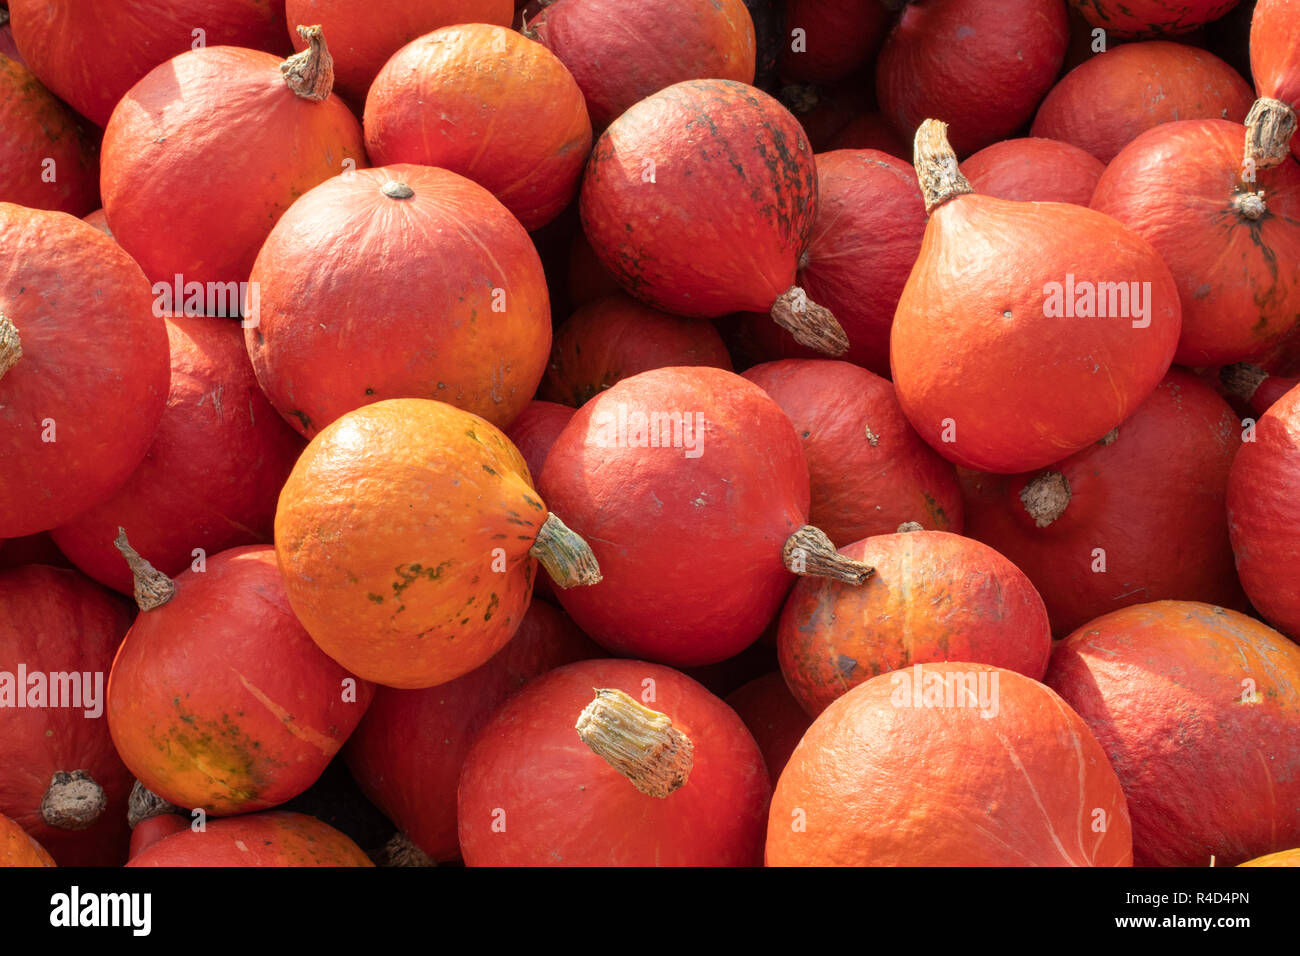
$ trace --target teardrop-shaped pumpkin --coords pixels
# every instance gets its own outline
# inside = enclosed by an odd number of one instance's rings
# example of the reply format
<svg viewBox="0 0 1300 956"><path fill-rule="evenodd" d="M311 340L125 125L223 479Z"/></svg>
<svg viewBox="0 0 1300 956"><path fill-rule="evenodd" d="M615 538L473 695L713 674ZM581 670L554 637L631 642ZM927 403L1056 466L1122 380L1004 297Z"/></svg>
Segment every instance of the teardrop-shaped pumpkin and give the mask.
<svg viewBox="0 0 1300 956"><path fill-rule="evenodd" d="M1300 108L1300 0L1257 0L1252 17L1249 45L1251 70L1260 99L1252 108L1247 124L1252 130L1252 153L1260 165L1272 165L1280 161L1289 143L1292 153L1300 160L1300 137L1296 136L1297 112Z"/></svg>

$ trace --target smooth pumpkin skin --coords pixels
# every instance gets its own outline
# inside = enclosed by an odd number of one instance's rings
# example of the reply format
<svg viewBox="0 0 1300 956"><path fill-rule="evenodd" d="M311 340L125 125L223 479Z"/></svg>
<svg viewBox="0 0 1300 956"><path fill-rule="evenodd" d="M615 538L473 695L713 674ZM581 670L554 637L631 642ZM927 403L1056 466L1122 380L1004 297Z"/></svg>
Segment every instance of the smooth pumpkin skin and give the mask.
<svg viewBox="0 0 1300 956"><path fill-rule="evenodd" d="M903 522L916 521L928 530L962 532L963 506L955 468L920 439L901 411L891 382L848 362L820 359L789 359L753 366L742 375L765 390L788 415L800 437L809 468L811 487L810 523L824 531L839 548L869 536L894 533Z"/></svg>
<svg viewBox="0 0 1300 956"><path fill-rule="evenodd" d="M192 825L190 818L174 813L163 813L146 819L137 824L131 831L131 835L128 859L133 859L150 846L175 833L190 829Z"/></svg>
<svg viewBox="0 0 1300 956"><path fill-rule="evenodd" d="M1292 638L1300 642L1300 507L1296 502L1295 487L1300 478L1300 385L1280 397L1257 421L1253 442L1243 442L1232 465L1227 484L1227 508L1228 524L1237 571L1248 596L1265 619Z"/></svg>
<svg viewBox="0 0 1300 956"><path fill-rule="evenodd" d="M1159 34L1179 34L1188 32L1219 18L1238 4L1241 0L1069 0L1092 26L1102 28L1117 37L1128 38L1149 36Z"/></svg>
<svg viewBox="0 0 1300 956"><path fill-rule="evenodd" d="M43 531L67 521L115 493L146 453L164 409L169 380L167 336L162 320L154 314L151 290L138 265L113 241L85 223L65 214L0 203L0 311L10 319L20 335L23 355L0 379L0 484L5 490L0 506L0 537L11 538ZM53 441L42 441L53 421Z"/></svg>
<svg viewBox="0 0 1300 956"><path fill-rule="evenodd" d="M101 191L106 215L115 239L134 257L152 281L173 284L178 273L188 282L247 282L257 252L278 218L303 192L350 167L367 166L360 124L337 96L314 103L290 91L279 68L282 61L271 54L241 48L212 46L186 52L152 69L119 101L106 125L101 156Z"/></svg>
<svg viewBox="0 0 1300 956"><path fill-rule="evenodd" d="M204 831L183 830L150 845L127 863L127 867L373 867L373 863L350 838L314 817L285 811L271 811L224 819L208 820Z"/></svg>
<svg viewBox="0 0 1300 956"><path fill-rule="evenodd" d="M577 193L581 172L592 145L592 131L581 89L563 64L549 49L506 27L475 23L444 27L408 43L385 64L367 94L364 121L367 154L375 164L412 163L440 167L459 173L487 188L528 230L538 229L556 217Z"/></svg>
<svg viewBox="0 0 1300 956"><path fill-rule="evenodd" d="M710 321L676 316L651 307L620 293L580 306L556 331L550 361L539 394L544 399L578 407L601 391L630 376L648 370L672 366L709 366L731 371L731 360L721 337Z"/></svg>
<svg viewBox="0 0 1300 956"><path fill-rule="evenodd" d="M285 7L291 42L298 51L307 46L296 34L295 24L318 24L322 26L335 60L336 89L357 104L364 104L368 88L386 62L404 45L436 29L454 24L477 23L510 26L514 13L513 0L286 0Z"/></svg>
<svg viewBox="0 0 1300 956"><path fill-rule="evenodd" d="M680 315L711 318L738 311L768 311L777 297L794 283L798 258L811 236L817 205L817 182L812 153L798 121L772 97L752 87L729 80L696 80L678 83L642 100L625 112L599 137L586 169L579 201L584 230L594 252L630 294L653 306Z"/></svg>
<svg viewBox="0 0 1300 956"><path fill-rule="evenodd" d="M101 128L106 125L114 107L137 81L159 64L190 49L198 42L193 30L202 29L205 46L231 45L282 54L288 52L283 4L270 0L120 0L107 4L93 0L12 0L9 5L15 40L31 68L54 93Z"/></svg>
<svg viewBox="0 0 1300 956"><path fill-rule="evenodd" d="M343 750L353 776L365 795L416 845L437 862L459 859L456 797L459 774L475 736L507 698L537 676L562 665L604 655L563 612L548 603L535 601L529 606L514 637L484 665L447 684L421 690L379 689L366 716Z"/></svg>
<svg viewBox="0 0 1300 956"><path fill-rule="evenodd" d="M724 698L725 702L736 711L752 734L762 753L771 780L777 780L797 744L812 723L812 719L792 696L781 673L776 671L754 679L739 687Z"/></svg>
<svg viewBox="0 0 1300 956"><path fill-rule="evenodd" d="M34 208L50 209L80 216L99 206L98 137L85 122L44 87L30 70L0 51L0 168L0 200ZM54 182L42 181L50 173L45 160L53 160Z"/></svg>
<svg viewBox="0 0 1300 956"><path fill-rule="evenodd" d="M58 866L47 851L12 820L0 814L0 867L53 867Z"/></svg>
<svg viewBox="0 0 1300 956"><path fill-rule="evenodd" d="M737 713L695 681L669 668L635 660L590 660L563 666L534 680L500 708L476 738L461 772L458 797L459 842L467 866L756 866L761 862L763 824L770 786L761 752ZM593 688L619 688L647 707L666 715L694 743L693 766L686 783L663 799L644 794L585 745L573 728L578 716L594 696ZM505 832L493 832L494 812L505 810Z"/></svg>
<svg viewBox="0 0 1300 956"><path fill-rule="evenodd" d="M522 455L498 429L479 417L446 404L419 398L382 401L346 414L311 441L282 489L275 521L276 548L290 603L310 635L325 652L359 676L392 687L412 689L444 684L482 665L512 637L528 605L537 564L528 552L549 512L536 492Z"/></svg>
<svg viewBox="0 0 1300 956"><path fill-rule="evenodd" d="M279 417L258 386L237 323L222 317L173 315L164 318L171 350L171 384L166 407L147 455L115 495L51 532L56 544L86 575L127 595L133 592L132 574L113 543L118 527L125 527L133 547L163 573L174 576L192 564L196 547L208 557L232 547L270 542L277 495L305 443Z"/></svg>
<svg viewBox="0 0 1300 956"><path fill-rule="evenodd" d="M785 540L806 523L809 505L808 467L797 435L785 412L757 386L730 372L706 367L656 369L625 379L581 407L554 444L537 483L547 503L592 547L604 579L594 586L559 591L558 599L580 627L609 652L680 666L710 664L732 657L754 641L778 609L794 577L781 562ZM625 443L616 431L620 405L633 412L703 416L702 438L690 435L698 455L690 458L684 428L680 447L638 447L630 429Z"/></svg>
<svg viewBox="0 0 1300 956"><path fill-rule="evenodd" d="M1218 120L1196 120L1164 124L1139 136L1111 161L1094 194L1091 207L1118 220L1148 240L1157 249L1177 280L1184 324L1174 361L1193 368L1259 358L1296 328L1300 315L1300 274L1292 265L1300 260L1300 165L1288 158L1275 168L1257 170L1253 190L1263 192L1267 211L1259 220L1248 219L1233 207L1234 196L1238 195L1246 130L1241 124Z"/></svg>
<svg viewBox="0 0 1300 956"><path fill-rule="evenodd" d="M83 221L93 226L111 238L112 234L107 222L107 218L102 207L89 213L82 217Z"/></svg>
<svg viewBox="0 0 1300 956"><path fill-rule="evenodd" d="M960 164L960 169L978 193L1009 200L1072 203L1087 207L1105 166L1096 158L1076 146L1048 138L1029 137L1001 141L978 151Z"/></svg>
<svg viewBox="0 0 1300 956"><path fill-rule="evenodd" d="M1188 373L1173 370L1117 431L1110 444L1095 443L1046 470L1064 475L1071 494L1062 515L1041 528L1027 510L1020 494L1043 471L1003 477L967 471L961 475L966 501L966 534L997 549L1029 576L1043 597L1056 635L1064 636L1100 615L1127 605L1165 599L1192 599L1245 611L1244 597L1234 569L1225 510L1229 471L1242 443L1242 427L1232 408L1209 387ZM1104 573L1096 569L1104 556Z"/></svg>
<svg viewBox="0 0 1300 956"><path fill-rule="evenodd" d="M1240 867L1300 867L1300 848L1298 848L1265 855L1237 865Z"/></svg>
<svg viewBox="0 0 1300 956"><path fill-rule="evenodd" d="M834 581L806 578L797 582L783 609L778 630L778 650L781 669L795 698L814 718L848 690L880 674L920 664L960 659L1007 668L1039 681L1045 673L1051 649L1051 633L1043 601L1026 574L987 545L948 532L918 531L874 536L843 547L840 552L875 567L873 575L860 587L846 587Z"/></svg>
<svg viewBox="0 0 1300 956"><path fill-rule="evenodd" d="M1298 845L1300 836L1300 676L1300 648L1254 618L1197 602L1161 601L1114 611L1080 628L1056 647L1045 681L1087 722L1109 756L1129 798L1136 866L1207 866L1213 854L1217 865L1231 866L1254 857ZM1253 686L1257 702L1243 700Z"/></svg>
<svg viewBox="0 0 1300 956"><path fill-rule="evenodd" d="M914 427L941 455L964 467L1007 474L1047 466L1096 441L1131 414L1162 379L1171 362L1180 331L1178 292L1173 278L1152 244L1102 214L1071 204L1017 202L964 193L932 211L917 260L900 299L891 335L891 366L900 404ZM1046 283L1065 283L1068 274L1088 282L1151 282L1146 327L1133 328L1134 318L1048 318Z"/></svg>
<svg viewBox="0 0 1300 956"><path fill-rule="evenodd" d="M565 64L582 90L593 125L602 130L634 104L674 84L685 80L715 78L750 84L755 79L756 47L754 23L742 0L647 0L633 5L610 0L565 0L564 5L549 5L529 20L528 27Z"/></svg>
<svg viewBox="0 0 1300 956"><path fill-rule="evenodd" d="M817 718L794 751L774 790L767 831L766 860L768 866L1125 866L1133 863L1131 829L1124 793L1102 747L1085 724L1058 695L1036 681L1012 671L969 663L923 664L922 673L938 677L955 673L977 680L981 671L997 677L997 714L986 718L979 706L896 706L890 698L910 699L914 670L881 674L841 696ZM1103 819L1106 828L1096 833L1092 824Z"/></svg>
<svg viewBox="0 0 1300 956"><path fill-rule="evenodd" d="M320 652L291 611L271 546L232 548L208 558L205 572L187 570L175 579L176 593L166 604L140 613L117 654L109 680L107 718L113 741L124 762L147 788L180 808L203 808L208 814L231 815L259 810L286 802L313 784L363 716L374 690Z"/></svg>
<svg viewBox="0 0 1300 956"><path fill-rule="evenodd" d="M128 836L125 807L134 780L115 750L103 715L106 710L105 691L112 660L132 621L134 608L123 598L103 589L76 571L31 565L0 573L0 668L16 677L18 665L25 663L28 673L100 673L96 717L84 716L96 707L15 707L12 700L2 709L4 733L0 735L0 812L24 828L65 866L117 866L125 859ZM88 829L74 831L51 826L42 818L41 803L55 773L84 770L102 787L107 799L106 808ZM89 705L93 685L82 689L81 703ZM16 687L17 694L28 696L27 688Z"/></svg>
<svg viewBox="0 0 1300 956"><path fill-rule="evenodd" d="M900 136L909 141L922 120L933 117L949 123L948 139L960 158L1011 135L1027 121L1057 78L1068 46L1068 27L1064 0L922 0L908 5L884 45L876 63L876 89L882 110Z"/></svg>
<svg viewBox="0 0 1300 956"><path fill-rule="evenodd" d="M1252 73L1259 96L1277 99L1287 103L1294 110L1300 109L1300 0L1258 0L1252 17L1249 47ZM1293 135L1291 145L1293 154L1300 160L1300 139Z"/></svg>
<svg viewBox="0 0 1300 956"><path fill-rule="evenodd" d="M531 399L544 372L551 342L549 301L542 264L526 231L486 189L451 171L399 163L335 177L309 192L277 223L257 257L251 277L260 289L259 324L245 329L245 341L260 385L284 418L309 439L348 411L385 399L418 398L442 400L479 415L501 428L509 424ZM381 188L396 179L415 191L410 199L389 198Z"/></svg>
<svg viewBox="0 0 1300 956"><path fill-rule="evenodd" d="M880 3L869 0L787 0L785 15L785 30L778 67L782 78L794 82L820 84L847 79L876 54L888 31L891 19L890 11ZM797 52L793 49L793 29L804 30L802 49Z"/></svg>
<svg viewBox="0 0 1300 956"><path fill-rule="evenodd" d="M1177 42L1147 41L1119 45L1084 61L1056 84L1040 105L1031 128L1031 136L1061 141L1083 149L1105 165L1138 135L1157 125L1178 120L1221 119L1242 123L1255 97L1249 84L1227 63L1207 51Z"/></svg>

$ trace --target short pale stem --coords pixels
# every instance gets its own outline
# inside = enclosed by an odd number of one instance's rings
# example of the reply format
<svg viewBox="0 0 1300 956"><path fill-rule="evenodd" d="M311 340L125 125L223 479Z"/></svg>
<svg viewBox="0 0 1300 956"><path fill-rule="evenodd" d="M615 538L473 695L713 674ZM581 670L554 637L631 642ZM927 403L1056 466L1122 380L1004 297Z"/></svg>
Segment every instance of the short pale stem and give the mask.
<svg viewBox="0 0 1300 956"><path fill-rule="evenodd" d="M830 310L811 301L804 290L798 286L793 286L777 297L769 312L774 321L789 332L801 345L831 356L842 355L849 347L848 337Z"/></svg>
<svg viewBox="0 0 1300 956"><path fill-rule="evenodd" d="M973 188L959 169L957 158L946 137L947 124L939 120L926 119L919 126L914 139L914 164L924 198L927 215L932 213L934 209L957 196L973 192Z"/></svg>
<svg viewBox="0 0 1300 956"><path fill-rule="evenodd" d="M631 782L639 791L652 797L665 798L686 783L693 766L693 741L673 725L670 717L641 705L623 691L616 689L596 689L594 698L579 715L575 728L580 738L590 749Z"/></svg>
<svg viewBox="0 0 1300 956"><path fill-rule="evenodd" d="M4 313L0 311L0 379L19 361L23 354L20 335L15 325Z"/></svg>
<svg viewBox="0 0 1300 956"><path fill-rule="evenodd" d="M288 87L299 97L318 102L327 99L333 87L334 78L332 57L327 48L320 25L306 26L296 27L298 36L308 43L308 49L291 56L279 65Z"/></svg>
<svg viewBox="0 0 1300 956"><path fill-rule="evenodd" d="M71 772L55 772L41 802L41 816L46 824L66 830L83 830L93 825L107 807L107 798L103 789L91 776L88 771L79 770Z"/></svg>
<svg viewBox="0 0 1300 956"><path fill-rule="evenodd" d="M895 533L911 533L925 530L921 523L914 521L907 521L898 526Z"/></svg>
<svg viewBox="0 0 1300 956"><path fill-rule="evenodd" d="M176 589L175 582L165 574L157 570L130 545L124 529L119 526L119 533L113 542L128 564L134 579L134 595L139 608L143 613L152 610L166 603L174 596Z"/></svg>
<svg viewBox="0 0 1300 956"><path fill-rule="evenodd" d="M412 198L415 194L413 189L407 183L397 180L388 180L381 187L381 191L385 196L393 199L402 200Z"/></svg>
<svg viewBox="0 0 1300 956"><path fill-rule="evenodd" d="M540 562L556 585L562 588L593 585L600 582L601 574L598 562L590 547L578 534L567 527L557 515L550 513L540 529L529 553Z"/></svg>
<svg viewBox="0 0 1300 956"><path fill-rule="evenodd" d="M1247 219L1254 220L1260 219L1267 210L1263 189L1255 192L1242 192L1234 195L1232 201L1233 207L1239 215Z"/></svg>
<svg viewBox="0 0 1300 956"><path fill-rule="evenodd" d="M1046 471L1033 479L1023 488L1019 496L1027 512L1034 519L1037 527L1047 527L1064 514L1071 499L1070 485L1064 474L1056 471Z"/></svg>
<svg viewBox="0 0 1300 956"><path fill-rule="evenodd" d="M818 528L808 525L790 535L783 548L783 562L787 568L795 574L828 578L852 585L860 585L868 579L874 571L874 567L840 554L828 536Z"/></svg>
<svg viewBox="0 0 1300 956"><path fill-rule="evenodd" d="M1260 98L1254 102L1245 120L1247 131L1245 144L1244 165L1249 170L1270 168L1281 164L1290 153L1290 141L1297 128L1297 117L1295 112L1287 103L1271 98Z"/></svg>
<svg viewBox="0 0 1300 956"><path fill-rule="evenodd" d="M137 779L128 798L127 818L129 826L133 828L143 821L153 817L168 814L185 814L180 808L162 798L150 790Z"/></svg>

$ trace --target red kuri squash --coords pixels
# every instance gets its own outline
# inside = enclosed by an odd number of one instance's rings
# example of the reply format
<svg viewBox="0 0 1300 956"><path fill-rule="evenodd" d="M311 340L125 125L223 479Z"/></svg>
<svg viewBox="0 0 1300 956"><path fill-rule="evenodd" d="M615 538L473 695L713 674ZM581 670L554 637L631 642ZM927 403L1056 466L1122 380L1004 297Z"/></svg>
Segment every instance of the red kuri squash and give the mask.
<svg viewBox="0 0 1300 956"><path fill-rule="evenodd" d="M1260 99L1253 107L1247 123L1251 130L1247 156L1254 156L1259 165L1270 166L1282 161L1289 143L1291 151L1300 160L1300 137L1294 136L1297 126L1297 112L1300 108L1300 0L1258 0L1254 8L1249 43L1251 69Z"/></svg>
<svg viewBox="0 0 1300 956"><path fill-rule="evenodd" d="M1002 141L978 151L960 164L960 170L977 193L1002 199L1029 202L1057 202L1088 206L1104 168L1103 163L1078 147L1052 139L1029 137Z"/></svg>
<svg viewBox="0 0 1300 956"><path fill-rule="evenodd" d="M1271 374L1259 366L1248 363L1236 363L1219 369L1219 378L1227 393L1245 404L1256 417L1265 413L1272 405L1300 383L1300 377Z"/></svg>
<svg viewBox="0 0 1300 956"><path fill-rule="evenodd" d="M57 865L53 859L45 849L12 820L0 813L0 868L21 867L53 867Z"/></svg>
<svg viewBox="0 0 1300 956"><path fill-rule="evenodd" d="M1124 38L1186 33L1219 18L1238 4L1241 0L1069 0L1092 26L1104 29L1108 35Z"/></svg>
<svg viewBox="0 0 1300 956"><path fill-rule="evenodd" d="M173 834L149 846L125 865L131 867L373 867L373 863L355 843L341 832L313 817L298 813L272 811L239 816L232 819L209 820L202 831L187 829Z"/></svg>
<svg viewBox="0 0 1300 956"><path fill-rule="evenodd" d="M771 781L777 780L798 743L813 721L790 693L783 675L776 671L750 681L726 696L724 701L736 711L752 734L762 753Z"/></svg>
<svg viewBox="0 0 1300 956"><path fill-rule="evenodd" d="M784 79L801 83L830 83L845 79L873 59L885 37L890 24L890 10L879 0L787 0L785 7L785 37L777 68Z"/></svg>

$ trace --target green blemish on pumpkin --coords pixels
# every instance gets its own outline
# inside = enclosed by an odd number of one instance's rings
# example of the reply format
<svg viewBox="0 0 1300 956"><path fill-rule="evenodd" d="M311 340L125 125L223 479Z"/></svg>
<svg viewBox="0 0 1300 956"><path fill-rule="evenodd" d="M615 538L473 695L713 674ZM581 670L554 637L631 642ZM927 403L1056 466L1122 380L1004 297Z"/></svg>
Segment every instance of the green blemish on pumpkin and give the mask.
<svg viewBox="0 0 1300 956"><path fill-rule="evenodd" d="M467 429L465 433L469 438L477 443L481 444L481 441L473 429Z"/></svg>
<svg viewBox="0 0 1300 956"><path fill-rule="evenodd" d="M373 593L368 593L367 596L369 600L375 603L382 603L384 599L382 595L377 594Z"/></svg>
<svg viewBox="0 0 1300 956"><path fill-rule="evenodd" d="M523 499L528 505L536 510L541 511L545 510L544 506L541 502L534 499L528 495L522 495Z"/></svg>
<svg viewBox="0 0 1300 956"><path fill-rule="evenodd" d="M485 622L490 621L493 613L499 604L499 599L497 593L492 593L483 618Z"/></svg>
<svg viewBox="0 0 1300 956"><path fill-rule="evenodd" d="M498 472L489 466L485 464L481 464L481 468L486 472L494 476L498 476Z"/></svg>
<svg viewBox="0 0 1300 956"><path fill-rule="evenodd" d="M403 591L418 579L422 578L431 582L439 579L444 569L452 565L452 561L448 560L434 567L430 568L418 563L405 564L397 566L393 571L400 579L392 584L395 596L401 595Z"/></svg>

